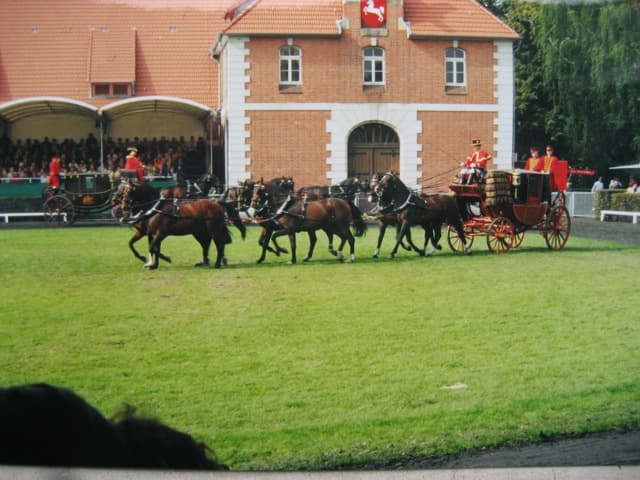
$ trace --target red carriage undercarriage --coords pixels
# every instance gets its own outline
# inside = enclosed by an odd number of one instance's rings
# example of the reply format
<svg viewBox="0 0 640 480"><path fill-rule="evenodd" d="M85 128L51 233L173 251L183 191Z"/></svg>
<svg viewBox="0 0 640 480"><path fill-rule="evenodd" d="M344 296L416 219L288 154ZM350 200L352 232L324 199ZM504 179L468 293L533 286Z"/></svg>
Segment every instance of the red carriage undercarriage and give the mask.
<svg viewBox="0 0 640 480"><path fill-rule="evenodd" d="M487 245L490 251L501 253L520 246L526 230L537 230L544 238L549 249L560 250L565 246L571 232L571 220L565 205L565 191L568 173L567 163L562 161L557 163L551 173L542 173L525 170L503 171L488 171L482 183L469 185L455 184L449 186L455 194L464 222L464 229L467 241L465 246L454 229L449 228L447 234L448 242L453 251L463 252L472 245L475 237L486 237Z"/></svg>

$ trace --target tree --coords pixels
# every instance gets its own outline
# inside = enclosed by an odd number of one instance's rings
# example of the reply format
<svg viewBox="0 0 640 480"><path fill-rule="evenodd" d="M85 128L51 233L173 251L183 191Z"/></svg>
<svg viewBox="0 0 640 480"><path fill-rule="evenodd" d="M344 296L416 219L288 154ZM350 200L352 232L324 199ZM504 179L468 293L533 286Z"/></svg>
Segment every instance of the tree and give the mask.
<svg viewBox="0 0 640 480"><path fill-rule="evenodd" d="M575 166L591 166L606 175L609 166L640 161L640 0L634 0L573 5L563 4L537 3L515 0L504 2L504 20L523 37L516 47L516 145L519 152L525 151L529 144L539 145L547 141L555 144L557 150Z"/></svg>

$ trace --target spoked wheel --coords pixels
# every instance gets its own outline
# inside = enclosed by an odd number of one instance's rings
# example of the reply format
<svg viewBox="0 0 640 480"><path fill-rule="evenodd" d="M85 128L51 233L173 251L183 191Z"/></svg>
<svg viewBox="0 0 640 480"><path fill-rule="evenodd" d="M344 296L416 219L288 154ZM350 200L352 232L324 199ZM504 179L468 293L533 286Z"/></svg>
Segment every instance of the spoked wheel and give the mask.
<svg viewBox="0 0 640 480"><path fill-rule="evenodd" d="M516 228L514 232L514 236L512 248L517 248L522 244L524 237L525 231Z"/></svg>
<svg viewBox="0 0 640 480"><path fill-rule="evenodd" d="M452 251L459 253L466 253L471 247L473 243L474 238L473 233L471 229L464 228L466 245L459 236L456 229L449 225L447 228L447 241Z"/></svg>
<svg viewBox="0 0 640 480"><path fill-rule="evenodd" d="M552 207L554 208L567 205L566 204L566 197L564 192L560 191L556 195L552 202Z"/></svg>
<svg viewBox="0 0 640 480"><path fill-rule="evenodd" d="M46 200L43 206L45 219L50 222L59 225L71 225L75 220L76 213L75 212L75 208L72 202L65 195L55 195Z"/></svg>
<svg viewBox="0 0 640 480"><path fill-rule="evenodd" d="M544 238L549 249L556 250L561 250L565 245L570 235L571 227L571 220L567 208L563 206L553 207L548 215L545 225Z"/></svg>
<svg viewBox="0 0 640 480"><path fill-rule="evenodd" d="M490 251L497 253L503 253L508 251L514 244L515 230L510 220L504 217L498 217L490 224L487 233L487 245Z"/></svg>

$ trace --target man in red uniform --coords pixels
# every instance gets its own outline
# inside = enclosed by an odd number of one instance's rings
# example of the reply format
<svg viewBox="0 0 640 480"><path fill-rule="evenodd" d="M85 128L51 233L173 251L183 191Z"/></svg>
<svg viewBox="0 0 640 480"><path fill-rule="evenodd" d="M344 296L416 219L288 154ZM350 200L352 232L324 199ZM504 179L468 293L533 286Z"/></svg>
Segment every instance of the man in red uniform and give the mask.
<svg viewBox="0 0 640 480"><path fill-rule="evenodd" d="M461 180L463 184L470 184L474 182L480 183L484 178L488 162L492 158L486 151L482 150L482 142L478 139L474 139L472 142L473 150L469 157L466 158L461 174Z"/></svg>
<svg viewBox="0 0 640 480"><path fill-rule="evenodd" d="M544 160L539 157L539 151L537 147L530 147L530 157L526 161L524 167L525 170L530 170L538 172L542 172L544 169Z"/></svg>
<svg viewBox="0 0 640 480"><path fill-rule="evenodd" d="M542 171L547 173L551 172L553 167L555 163L558 159L554 154L554 149L552 145L547 145L546 150L546 154L543 158L544 164Z"/></svg>
<svg viewBox="0 0 640 480"><path fill-rule="evenodd" d="M55 153L50 162L49 167L49 172L48 185L52 188L59 189L61 183L60 179L60 175L62 171L61 161L60 157Z"/></svg>
<svg viewBox="0 0 640 480"><path fill-rule="evenodd" d="M125 170L135 170L137 179L140 183L144 182L144 167L142 163L137 156L138 149L134 147L129 147L127 150L127 155L125 165Z"/></svg>

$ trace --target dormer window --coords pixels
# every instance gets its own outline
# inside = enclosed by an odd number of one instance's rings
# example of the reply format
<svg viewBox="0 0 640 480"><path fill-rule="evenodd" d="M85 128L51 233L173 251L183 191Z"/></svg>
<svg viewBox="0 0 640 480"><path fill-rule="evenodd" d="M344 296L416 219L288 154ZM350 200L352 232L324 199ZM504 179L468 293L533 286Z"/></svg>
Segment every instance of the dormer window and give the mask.
<svg viewBox="0 0 640 480"><path fill-rule="evenodd" d="M131 84L127 83L93 83L92 86L92 97L128 97L132 96L132 88Z"/></svg>

